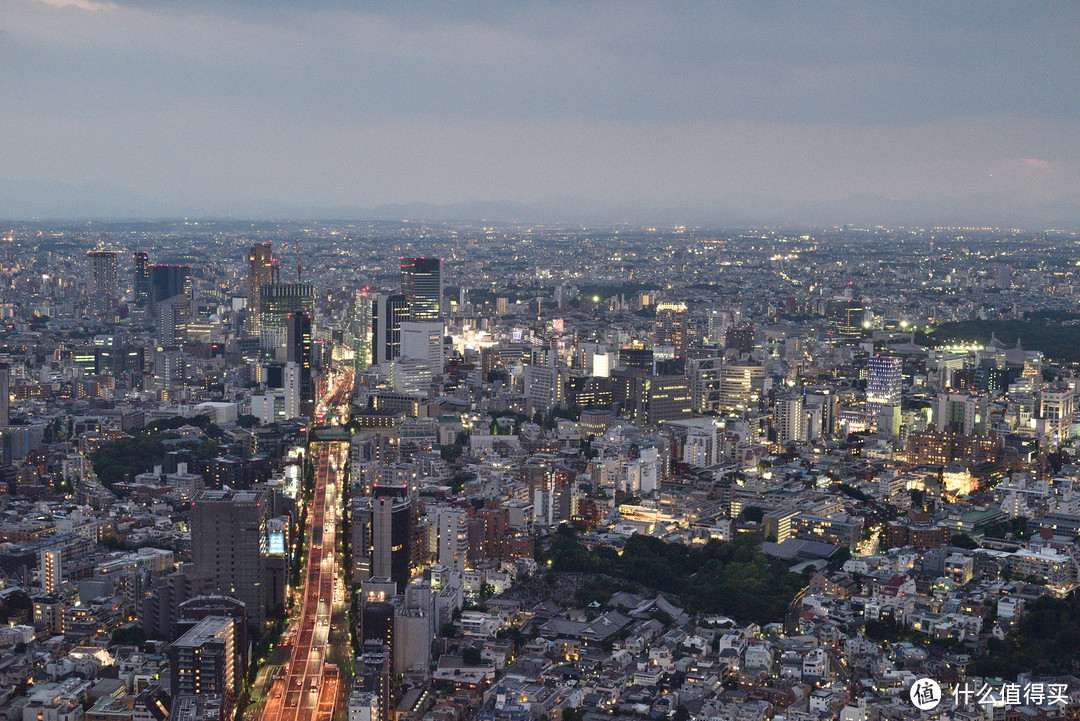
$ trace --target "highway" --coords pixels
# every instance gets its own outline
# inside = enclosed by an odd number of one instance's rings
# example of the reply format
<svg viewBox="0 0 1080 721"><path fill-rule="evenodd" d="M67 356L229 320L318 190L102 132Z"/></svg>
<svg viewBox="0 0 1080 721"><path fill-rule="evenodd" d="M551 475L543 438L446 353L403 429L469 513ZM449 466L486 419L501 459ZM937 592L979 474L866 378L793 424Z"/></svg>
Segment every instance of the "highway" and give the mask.
<svg viewBox="0 0 1080 721"><path fill-rule="evenodd" d="M309 529L307 536L307 565L300 612L297 618L295 640L290 660L274 679L261 717L262 721L331 721L334 709L340 707L341 681L337 666L327 662L328 641L331 627L336 587L336 520L341 478L348 459L348 442L314 442L309 449L315 468L315 487L308 511ZM317 405L316 424L339 413L341 407L351 399L353 376L350 370L336 372L323 398Z"/></svg>

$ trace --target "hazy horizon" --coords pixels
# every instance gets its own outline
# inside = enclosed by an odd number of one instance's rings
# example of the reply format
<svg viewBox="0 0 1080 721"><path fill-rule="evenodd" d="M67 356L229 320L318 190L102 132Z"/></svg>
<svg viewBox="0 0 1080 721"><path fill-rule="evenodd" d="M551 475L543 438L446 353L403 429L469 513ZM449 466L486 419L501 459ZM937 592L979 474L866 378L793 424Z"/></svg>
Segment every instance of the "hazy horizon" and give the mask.
<svg viewBox="0 0 1080 721"><path fill-rule="evenodd" d="M121 0L0 0L0 90L7 101L0 128L9 140L0 152L0 218L367 217L399 211L436 217L546 222L996 224L1038 228L1080 225L1080 54L1080 6L1073 4L664 4L463 3L447 6L322 1L296 6L288 2Z"/></svg>

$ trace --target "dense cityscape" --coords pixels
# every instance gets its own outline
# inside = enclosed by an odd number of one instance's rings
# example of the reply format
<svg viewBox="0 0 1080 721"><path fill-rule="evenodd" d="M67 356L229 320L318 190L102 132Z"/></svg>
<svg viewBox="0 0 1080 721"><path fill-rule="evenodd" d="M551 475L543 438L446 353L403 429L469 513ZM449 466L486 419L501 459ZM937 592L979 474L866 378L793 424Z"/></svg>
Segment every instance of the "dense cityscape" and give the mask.
<svg viewBox="0 0 1080 721"><path fill-rule="evenodd" d="M9 721L468 721L1080 719L1080 461L1076 400L1080 363L1080 239L1076 232L979 227L664 227L402 222L173 221L9 222L0 233L0 714Z"/></svg>

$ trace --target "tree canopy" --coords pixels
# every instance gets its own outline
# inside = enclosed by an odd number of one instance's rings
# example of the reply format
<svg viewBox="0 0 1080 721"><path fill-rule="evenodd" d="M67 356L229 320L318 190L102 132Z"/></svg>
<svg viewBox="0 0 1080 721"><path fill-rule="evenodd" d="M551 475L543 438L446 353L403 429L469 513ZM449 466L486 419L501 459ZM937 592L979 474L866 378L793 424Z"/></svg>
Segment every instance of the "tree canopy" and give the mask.
<svg viewBox="0 0 1080 721"><path fill-rule="evenodd" d="M1029 611L1003 641L993 638L988 641L988 656L973 661L972 674L1013 678L1019 673L1028 672L1037 675L1052 675L1075 674L1080 670L1080 658L1075 651L1080 645L1080 595L1074 593L1065 599L1042 597L1029 606Z"/></svg>
<svg viewBox="0 0 1080 721"><path fill-rule="evenodd" d="M621 555L609 546L599 546L592 552L579 543L574 530L564 525L551 539L550 558L553 570L600 573L634 582L677 597L689 612L722 613L743 622L772 623L783 619L793 598L806 585L803 576L788 571L787 564L758 552L757 545L761 539L758 534L747 534L731 542L710 541L702 546L668 543L658 538L636 534L628 539Z"/></svg>

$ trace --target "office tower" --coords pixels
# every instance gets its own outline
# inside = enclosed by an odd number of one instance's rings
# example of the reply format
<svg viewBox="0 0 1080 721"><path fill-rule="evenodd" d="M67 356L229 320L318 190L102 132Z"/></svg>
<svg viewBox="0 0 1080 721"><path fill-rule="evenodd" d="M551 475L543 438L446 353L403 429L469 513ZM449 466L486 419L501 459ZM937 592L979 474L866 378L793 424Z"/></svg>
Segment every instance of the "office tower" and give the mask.
<svg viewBox="0 0 1080 721"><path fill-rule="evenodd" d="M249 622L261 633L266 624L266 607L284 603L284 598L271 598L266 581L267 570L267 545L265 524L271 510L271 501L266 492L247 490L203 490L194 500L191 521L192 555L196 574L204 574L210 578L217 592L244 602L248 611Z"/></svg>
<svg viewBox="0 0 1080 721"><path fill-rule="evenodd" d="M443 373L443 335L444 327L442 321L405 321L400 325L400 356L394 364L394 388L400 392L415 394L426 392L435 377Z"/></svg>
<svg viewBox="0 0 1080 721"><path fill-rule="evenodd" d="M302 410L305 410L304 415L310 415L308 407L312 405L314 398L312 375L312 326L310 314L305 311L296 311L288 315L286 321L286 360L290 363L294 363L299 367L300 377L299 393Z"/></svg>
<svg viewBox="0 0 1080 721"><path fill-rule="evenodd" d="M937 407L933 419L938 431L950 430L963 435L980 435L985 433L988 416L988 402L986 397L957 393L943 393L938 396Z"/></svg>
<svg viewBox="0 0 1080 721"><path fill-rule="evenodd" d="M781 445L791 442L804 442L806 438L806 428L803 395L798 395L779 399L775 402L774 411L774 423L777 443Z"/></svg>
<svg viewBox="0 0 1080 721"><path fill-rule="evenodd" d="M442 315L443 281L442 277L441 260L437 258L408 258L401 261L401 288L408 305L409 321L438 320Z"/></svg>
<svg viewBox="0 0 1080 721"><path fill-rule="evenodd" d="M287 419L297 418L303 415L302 380L302 373L298 363L286 363L283 372L283 378L285 415Z"/></svg>
<svg viewBox="0 0 1080 721"><path fill-rule="evenodd" d="M150 302L150 275L148 259L148 253L145 251L134 251L133 255L134 275L134 282L133 287L135 304L140 307L146 307Z"/></svg>
<svg viewBox="0 0 1080 721"><path fill-rule="evenodd" d="M867 371L867 387L866 400L868 413L871 419L876 419L878 411L884 406L899 406L902 398L902 358L877 354L868 358Z"/></svg>
<svg viewBox="0 0 1080 721"><path fill-rule="evenodd" d="M91 284L90 288L92 306L97 310L105 310L114 306L118 293L117 260L118 252L109 250L92 250L87 253L91 267Z"/></svg>
<svg viewBox="0 0 1080 721"><path fill-rule="evenodd" d="M55 594L59 592L62 584L62 550L57 548L39 550L39 578L42 590L45 594Z"/></svg>
<svg viewBox="0 0 1080 721"><path fill-rule="evenodd" d="M200 596L213 593L215 588L212 578L206 574L198 574L193 563L180 563L175 571L156 583L154 587L139 603L138 612L139 627L151 638L172 639L178 635L178 621L183 603Z"/></svg>
<svg viewBox="0 0 1080 721"><path fill-rule="evenodd" d="M185 296L190 303L191 297L191 266L183 265L155 264L149 267L149 295L150 305L154 307L167 300L180 296Z"/></svg>
<svg viewBox="0 0 1080 721"><path fill-rule="evenodd" d="M559 368L545 365L529 365L525 367L524 380L525 393L533 413L547 413L563 401L563 391L562 374Z"/></svg>
<svg viewBox="0 0 1080 721"><path fill-rule="evenodd" d="M375 483L370 497L358 498L354 506L354 539L357 557L353 580L363 581L373 578L389 578L396 586L398 592L403 592L411 577L410 542L413 526L412 505L407 486Z"/></svg>
<svg viewBox="0 0 1080 721"><path fill-rule="evenodd" d="M259 329L259 317L262 287L274 282L274 265L271 242L255 244L248 251L248 310L253 320L252 329L257 333Z"/></svg>
<svg viewBox="0 0 1080 721"><path fill-rule="evenodd" d="M177 605L176 633L167 637L181 636L185 634L206 618L212 616L233 618L234 644L237 667L241 676L248 666L247 608L245 604L233 598L219 595L198 595Z"/></svg>
<svg viewBox="0 0 1080 721"><path fill-rule="evenodd" d="M675 349L675 358L685 358L688 340L689 312L685 303L665 301L658 304L656 308L655 334L657 346L669 346Z"/></svg>
<svg viewBox="0 0 1080 721"><path fill-rule="evenodd" d="M738 364L734 365L722 365L719 369L719 390L718 407L724 410L744 410L756 407L763 393L765 375L763 366L756 364Z"/></svg>
<svg viewBox="0 0 1080 721"><path fill-rule="evenodd" d="M243 670L237 667L236 658L234 622L230 616L207 616L174 642L169 648L170 674L170 691L173 698L181 694L189 695L217 695L223 697L224 718L231 718L230 712L235 703L243 681Z"/></svg>
<svg viewBox="0 0 1080 721"><path fill-rule="evenodd" d="M693 416L691 380L682 375L651 375L644 378L640 386L641 394L638 399L635 420L647 426L657 426L666 421L684 419Z"/></svg>
<svg viewBox="0 0 1080 721"><path fill-rule="evenodd" d="M444 362L443 343L444 324L440 321L407 321L400 324L400 356L423 360L431 367L432 373L436 375L441 374Z"/></svg>
<svg viewBox="0 0 1080 721"><path fill-rule="evenodd" d="M370 669L370 673L366 672L361 675L365 678L361 684L366 690L377 694L379 707L378 716L379 721L383 721L390 718L393 693L391 673L394 650L394 628L395 610L393 604L385 601L366 601L362 602L361 617L361 641L363 649L363 661L366 669Z"/></svg>
<svg viewBox="0 0 1080 721"><path fill-rule="evenodd" d="M831 436L836 433L838 412L838 399L831 389L818 387L808 392L805 398L805 405L809 408L820 408L820 431L822 435Z"/></svg>
<svg viewBox="0 0 1080 721"><path fill-rule="evenodd" d="M466 514L461 508L444 508L438 512L439 563L452 570L464 572L467 566L468 536L468 529L466 521Z"/></svg>
<svg viewBox="0 0 1080 721"><path fill-rule="evenodd" d="M2 427L10 425L10 367L6 364L0 363L0 427Z"/></svg>
<svg viewBox="0 0 1080 721"><path fill-rule="evenodd" d="M264 349L275 349L287 344L287 320L289 315L297 311L309 311L313 309L315 292L314 285L310 283L269 283L260 287L259 319L260 346Z"/></svg>
<svg viewBox="0 0 1080 721"><path fill-rule="evenodd" d="M359 373L365 370L373 363L372 352L372 296L365 290L357 290L354 303L353 333L354 341L353 347L354 353L354 370Z"/></svg>
<svg viewBox="0 0 1080 721"><path fill-rule="evenodd" d="M159 342L163 348L182 345L186 341L188 323L190 319L191 304L187 295L183 294L161 300L155 304L155 311Z"/></svg>
<svg viewBox="0 0 1080 721"><path fill-rule="evenodd" d="M373 302L371 330L373 364L378 365L390 362L400 356L400 324L408 319L408 305L404 294L389 295L385 294L378 294Z"/></svg>
<svg viewBox="0 0 1080 721"><path fill-rule="evenodd" d="M720 376L722 364L722 359L718 357L688 358L687 365L687 375L691 379L693 396L693 408L696 413L720 412Z"/></svg>
<svg viewBox="0 0 1080 721"><path fill-rule="evenodd" d="M729 327L725 330L724 337L724 348L737 350L740 354L750 354L753 350L755 343L755 327L750 324L746 324L736 327Z"/></svg>

